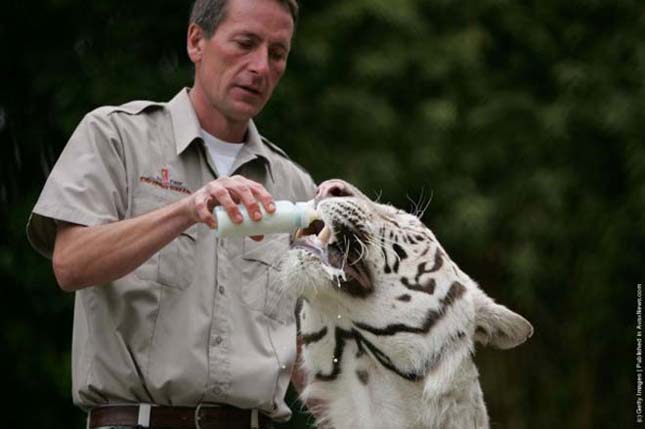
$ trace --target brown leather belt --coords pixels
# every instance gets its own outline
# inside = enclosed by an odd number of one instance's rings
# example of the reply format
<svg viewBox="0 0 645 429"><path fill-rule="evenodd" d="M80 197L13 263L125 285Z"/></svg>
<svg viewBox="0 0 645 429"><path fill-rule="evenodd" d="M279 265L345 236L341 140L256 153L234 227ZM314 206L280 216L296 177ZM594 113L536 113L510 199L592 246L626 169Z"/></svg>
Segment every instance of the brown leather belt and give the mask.
<svg viewBox="0 0 645 429"><path fill-rule="evenodd" d="M251 429L251 411L223 405L221 406L179 407L155 406L150 407L149 429ZM139 406L109 406L93 408L90 412L89 419L89 428L111 426L131 426L137 429L139 421ZM258 418L258 429L269 429L273 428L271 419L259 413Z"/></svg>

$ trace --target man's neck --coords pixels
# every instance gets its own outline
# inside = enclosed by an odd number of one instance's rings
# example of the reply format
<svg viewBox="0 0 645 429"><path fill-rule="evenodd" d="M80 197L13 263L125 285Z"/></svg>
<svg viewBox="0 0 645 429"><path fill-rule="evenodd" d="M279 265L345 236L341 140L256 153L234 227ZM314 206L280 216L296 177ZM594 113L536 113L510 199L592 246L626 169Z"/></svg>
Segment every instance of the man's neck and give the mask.
<svg viewBox="0 0 645 429"><path fill-rule="evenodd" d="M248 127L248 121L234 121L226 117L208 102L201 91L191 88L189 92L189 97L196 113L201 127L210 134L224 141L234 143L241 143L244 141Z"/></svg>

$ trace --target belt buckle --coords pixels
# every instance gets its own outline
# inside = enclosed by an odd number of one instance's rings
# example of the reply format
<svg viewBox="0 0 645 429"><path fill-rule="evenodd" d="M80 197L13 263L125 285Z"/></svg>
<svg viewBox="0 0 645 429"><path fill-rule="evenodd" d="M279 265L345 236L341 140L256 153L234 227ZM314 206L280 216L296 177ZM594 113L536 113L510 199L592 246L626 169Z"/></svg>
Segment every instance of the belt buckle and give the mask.
<svg viewBox="0 0 645 429"><path fill-rule="evenodd" d="M196 429L202 429L200 425L200 421L201 417L199 414L202 406L203 404L200 402L195 409L194 414L194 424Z"/></svg>
<svg viewBox="0 0 645 429"><path fill-rule="evenodd" d="M194 424L196 429L202 429L201 424L200 426L200 421L202 418L200 414L202 408L220 408L221 406L222 405L214 404L205 404L200 402L196 407L194 413Z"/></svg>

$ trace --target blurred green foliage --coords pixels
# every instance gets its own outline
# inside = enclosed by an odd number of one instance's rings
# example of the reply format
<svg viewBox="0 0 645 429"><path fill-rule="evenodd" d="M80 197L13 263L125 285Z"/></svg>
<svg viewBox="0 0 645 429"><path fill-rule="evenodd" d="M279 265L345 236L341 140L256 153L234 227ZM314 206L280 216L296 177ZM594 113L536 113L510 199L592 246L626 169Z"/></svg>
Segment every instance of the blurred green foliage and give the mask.
<svg viewBox="0 0 645 429"><path fill-rule="evenodd" d="M351 181L371 195L406 209L432 197L424 218L452 256L491 296L531 319L537 332L528 343L512 351L478 349L477 359L493 426L501 428L565 428L630 427L635 416L634 369L636 284L643 281L645 253L645 150L642 127L645 122L645 8L642 2L623 0L528 1L328 0L323 2L305 1L288 70L273 99L258 120L261 131L310 171L317 181L336 176ZM140 99L166 100L192 81L192 69L184 50L189 2L45 0L4 4L0 25L0 46L5 57L0 90L0 277L6 293L0 312L5 384L10 394L3 420L6 427L83 428L83 414L71 405L69 365L73 296L58 291L48 262L27 246L24 225L49 170L79 119L94 107ZM282 427L305 427L305 415Z"/></svg>

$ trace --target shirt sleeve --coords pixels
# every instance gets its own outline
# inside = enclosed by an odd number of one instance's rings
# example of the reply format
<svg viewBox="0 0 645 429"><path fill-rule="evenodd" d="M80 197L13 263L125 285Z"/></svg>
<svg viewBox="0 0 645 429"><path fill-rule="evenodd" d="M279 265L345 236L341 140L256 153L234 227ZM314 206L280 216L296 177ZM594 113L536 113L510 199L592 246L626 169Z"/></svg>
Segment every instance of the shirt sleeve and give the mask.
<svg viewBox="0 0 645 429"><path fill-rule="evenodd" d="M117 130L109 115L110 108L101 108L87 115L78 126L65 147L49 176L27 223L27 236L32 246L44 256L51 258L56 234L56 221L61 221L90 226L113 222L124 218L127 208L127 177L122 143Z"/></svg>

